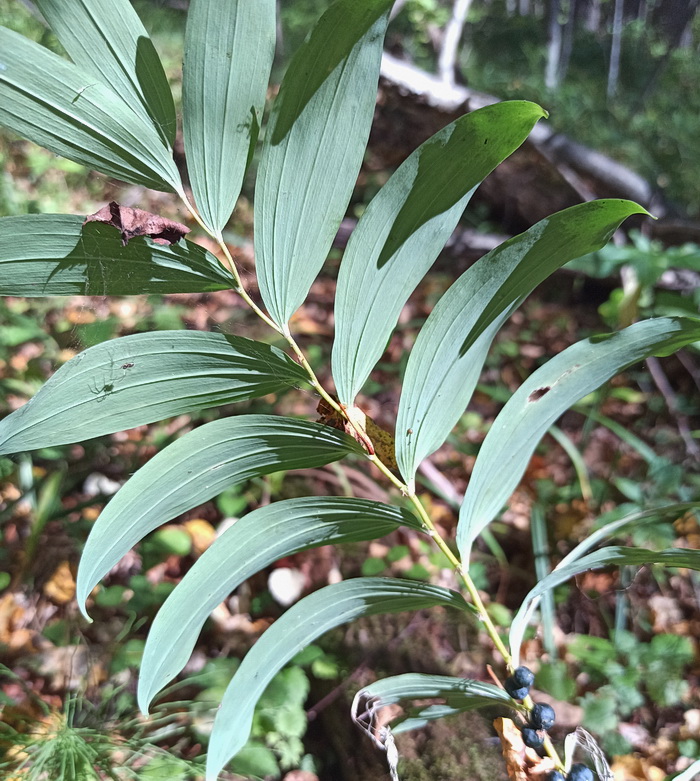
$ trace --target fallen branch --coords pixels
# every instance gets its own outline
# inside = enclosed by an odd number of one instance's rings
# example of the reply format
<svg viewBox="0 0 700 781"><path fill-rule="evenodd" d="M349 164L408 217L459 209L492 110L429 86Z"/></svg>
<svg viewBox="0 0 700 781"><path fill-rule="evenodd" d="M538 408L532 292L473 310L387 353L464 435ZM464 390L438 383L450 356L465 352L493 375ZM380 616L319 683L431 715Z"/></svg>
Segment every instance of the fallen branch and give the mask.
<svg viewBox="0 0 700 781"><path fill-rule="evenodd" d="M532 131L528 140L556 167L564 166L587 179L592 179L608 194L632 199L647 207L654 206L656 214L665 213L650 184L642 177L625 166L598 152L590 149L552 130L546 124L540 123ZM499 98L474 90L462 85L448 82L390 54L384 53L382 60L381 75L387 82L403 91L418 97L437 110L448 113L463 112L465 108L474 110L500 102ZM589 199L585 193L583 199Z"/></svg>

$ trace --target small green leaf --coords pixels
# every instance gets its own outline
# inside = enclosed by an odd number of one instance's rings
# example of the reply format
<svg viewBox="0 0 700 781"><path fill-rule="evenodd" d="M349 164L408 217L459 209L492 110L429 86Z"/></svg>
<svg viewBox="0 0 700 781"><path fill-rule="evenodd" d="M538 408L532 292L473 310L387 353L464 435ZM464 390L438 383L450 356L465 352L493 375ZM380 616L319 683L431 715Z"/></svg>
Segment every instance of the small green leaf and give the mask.
<svg viewBox="0 0 700 781"><path fill-rule="evenodd" d="M549 361L524 382L499 413L479 451L461 509L457 532L457 541L463 561L468 562L473 541L497 514L519 482L540 439L551 425L574 403L627 367L651 355L666 355L700 338L700 319L682 318L657 318L637 323L619 332L597 336L576 343Z"/></svg>
<svg viewBox="0 0 700 781"><path fill-rule="evenodd" d="M55 153L120 180L162 191L183 191L180 177L172 156L153 125L148 124L125 103L120 96L94 76L32 41L10 30L0 27L0 124Z"/></svg>
<svg viewBox="0 0 700 781"><path fill-rule="evenodd" d="M632 214L646 211L630 201L611 199L582 204L557 213L538 223L526 232L504 243L478 261L454 283L437 304L418 336L407 365L397 419L396 454L400 470L406 481L412 484L419 462L440 447L464 411L473 391L492 340L499 327L515 306L551 273L569 260L604 245L623 220Z"/></svg>
<svg viewBox="0 0 700 781"><path fill-rule="evenodd" d="M153 422L165 418L286 390L307 377L301 367L276 348L240 337L211 333L180 331L165 331L131 335L97 345L81 353L62 366L42 387L31 401L0 421L0 455L71 443Z"/></svg>
<svg viewBox="0 0 700 781"><path fill-rule="evenodd" d="M495 104L466 115L450 124L419 147L401 166L370 203L349 240L339 272L335 308L335 338L332 357L334 378L340 400L350 406L384 350L408 297L428 270L450 236L478 184L504 159L522 144L534 125L545 113L538 105L525 101L511 101Z"/></svg>
<svg viewBox="0 0 700 781"><path fill-rule="evenodd" d="M205 223L219 236L231 215L240 191L250 152L257 139L275 47L275 0L227 0L191 0L188 10L183 71L183 119L186 159L195 202Z"/></svg>
<svg viewBox="0 0 700 781"><path fill-rule="evenodd" d="M184 240L172 245L160 245L145 237L131 239L124 247L116 228L94 221L83 226L83 218L72 215L31 215L0 218L0 295L33 297L59 295L125 295L206 292L231 288L235 281L213 255L197 244Z"/></svg>
<svg viewBox="0 0 700 781"><path fill-rule="evenodd" d="M164 142L170 149L173 145L177 129L174 103L166 75L154 46L134 9L128 0L37 0L37 5L68 54L76 65L95 77L120 96L130 108L149 124L153 124Z"/></svg>
<svg viewBox="0 0 700 781"><path fill-rule="evenodd" d="M305 598L292 607L267 630L244 659L228 687L216 717L209 746L206 777L207 781L215 781L222 768L244 745L250 732L255 705L268 683L280 669L304 647L328 630L363 616L421 609L441 605L468 611L468 605L458 593L436 586L397 579L359 578L325 587Z"/></svg>
<svg viewBox="0 0 700 781"><path fill-rule="evenodd" d="M326 11L292 60L280 87L265 135L256 188L255 211L255 255L261 295L274 321L285 330L289 319L304 300L325 259L347 207L363 157L373 115L384 35L393 0L338 0Z"/></svg>
<svg viewBox="0 0 700 781"><path fill-rule="evenodd" d="M275 754L272 750L256 741L252 741L242 749L232 766L234 772L247 778L257 779L262 778L279 779L281 774Z"/></svg>
<svg viewBox="0 0 700 781"><path fill-rule="evenodd" d="M77 579L77 597L81 610L85 611L85 601L96 584L141 538L160 525L209 500L234 483L277 471L321 466L342 458L349 453L364 454L363 450L353 438L330 427L289 418L261 415L243 415L237 417L217 420L193 430L165 448L134 474L112 499L93 526L81 559Z"/></svg>
<svg viewBox="0 0 700 781"><path fill-rule="evenodd" d="M567 563L562 562L548 575L537 584L527 595L512 622L509 637L510 648L515 666L519 663L519 656L523 635L533 609L541 595L583 572L592 569L610 566L660 564L671 567L700 570L700 551L692 549L682 549L678 548L656 551L640 548L609 546Z"/></svg>
<svg viewBox="0 0 700 781"><path fill-rule="evenodd" d="M138 706L145 712L156 693L178 674L188 661L204 622L213 609L246 579L278 559L312 547L378 538L390 533L402 524L420 530L420 523L407 510L362 499L313 497L285 500L257 509L240 519L214 542L185 576L158 613L149 634L139 677Z"/></svg>
<svg viewBox="0 0 700 781"><path fill-rule="evenodd" d="M430 721L466 711L497 705L513 706L513 701L503 689L491 684L463 678L417 674L405 674L379 680L359 691L354 698L352 709L353 719L365 727L373 728L372 717L380 708L413 700L440 699L444 704L423 705L408 709L405 716L390 729L395 734L422 727Z"/></svg>

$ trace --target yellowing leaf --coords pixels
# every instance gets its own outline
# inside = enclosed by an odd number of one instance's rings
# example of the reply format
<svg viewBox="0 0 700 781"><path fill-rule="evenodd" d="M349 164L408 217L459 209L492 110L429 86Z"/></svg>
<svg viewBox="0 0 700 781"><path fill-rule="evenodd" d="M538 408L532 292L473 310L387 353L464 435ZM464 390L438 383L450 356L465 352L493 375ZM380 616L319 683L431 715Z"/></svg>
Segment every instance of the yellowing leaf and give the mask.
<svg viewBox="0 0 700 781"><path fill-rule="evenodd" d="M216 532L213 526L207 521L203 519L193 519L184 523L183 526L186 531L191 536L193 551L198 557L212 544L216 537Z"/></svg>
<svg viewBox="0 0 700 781"><path fill-rule="evenodd" d="M385 465L391 469L397 469L393 436L374 422L365 412L355 405L347 406L341 405L347 418L322 398L317 407L317 411L320 415L319 422L345 432L357 440L370 455L376 454Z"/></svg>

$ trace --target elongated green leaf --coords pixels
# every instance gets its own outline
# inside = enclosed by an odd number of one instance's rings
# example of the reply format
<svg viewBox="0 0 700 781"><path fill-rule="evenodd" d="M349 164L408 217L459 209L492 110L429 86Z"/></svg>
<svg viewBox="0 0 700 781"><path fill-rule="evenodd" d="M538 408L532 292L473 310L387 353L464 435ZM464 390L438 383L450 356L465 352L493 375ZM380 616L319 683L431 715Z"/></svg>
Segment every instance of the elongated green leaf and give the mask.
<svg viewBox="0 0 700 781"><path fill-rule="evenodd" d="M363 616L422 609L442 605L467 610L468 606L458 593L433 585L396 579L372 578L358 578L326 587L305 598L292 607L265 632L245 658L228 686L215 720L209 746L206 781L214 781L228 760L238 752L248 740L255 704L274 675L296 654L320 635L335 627Z"/></svg>
<svg viewBox="0 0 700 781"><path fill-rule="evenodd" d="M229 219L240 191L249 155L256 142L274 53L275 37L275 0L191 0L188 13L183 72L183 117L186 157L195 202L204 221L218 236Z"/></svg>
<svg viewBox="0 0 700 781"><path fill-rule="evenodd" d="M265 136L256 189L255 210L255 252L261 295L273 319L283 328L306 296L325 259L348 204L362 160L373 114L384 35L392 0L338 0L325 13L291 62L275 102Z"/></svg>
<svg viewBox="0 0 700 781"><path fill-rule="evenodd" d="M94 221L83 226L83 217L47 214L0 218L0 294L31 297L57 295L127 295L164 293L206 292L231 288L235 281L213 255L200 246L184 240L169 246L157 244L146 237L132 239L124 247L116 228Z"/></svg>
<svg viewBox="0 0 700 781"><path fill-rule="evenodd" d="M521 145L538 119L547 115L537 104L524 101L512 101L492 105L462 117L439 132L417 149L396 172L369 205L349 240L339 272L335 309L336 333L332 356L334 381L341 401L350 406L384 350L408 297L428 270L450 236L478 184L504 159Z"/></svg>
<svg viewBox="0 0 700 781"><path fill-rule="evenodd" d="M504 690L492 684L464 678L418 674L404 674L379 680L359 691L354 698L352 710L354 720L367 730L374 727L374 715L381 708L411 700L442 699L444 704L423 705L407 710L406 716L390 728L396 734L425 726L429 721L470 710L497 705L513 707L513 701Z"/></svg>
<svg viewBox="0 0 700 781"><path fill-rule="evenodd" d="M608 540L614 536L622 529L633 525L637 528L646 523L657 522L663 518L675 519L687 512L700 507L700 502L687 502L674 504L633 513L608 523L596 530L580 543L562 559L555 569L560 570L580 559L592 548L604 540ZM550 595L546 590L542 595L531 598L527 598L520 608L513 625L515 633L512 637L513 642L518 642L517 648L511 644L511 652L516 660L513 666L518 667L520 647L523 634L541 600ZM550 572L542 576L538 570L538 580L542 581Z"/></svg>
<svg viewBox="0 0 700 781"><path fill-rule="evenodd" d="M542 595L573 577L588 570L609 566L657 564L672 567L700 570L700 550L678 548L656 551L640 548L610 546L586 555L566 564L561 563L528 593L512 622L509 637L509 642L515 665L519 662L519 652L525 630L532 613L532 606Z"/></svg>
<svg viewBox="0 0 700 781"><path fill-rule="evenodd" d="M646 212L639 206L629 201L610 199L578 205L555 214L538 223L526 232L506 242L482 258L456 281L439 301L419 334L408 361L397 419L396 451L398 464L404 479L411 484L420 461L440 447L462 414L472 394L492 339L501 324L515 306L552 272L570 260L603 246L624 219L632 214Z"/></svg>
<svg viewBox="0 0 700 781"><path fill-rule="evenodd" d="M0 28L0 124L57 154L124 181L160 190L181 192L182 188L178 171L172 158L153 125L145 122L112 90L94 76L32 41L6 28Z"/></svg>
<svg viewBox="0 0 700 781"><path fill-rule="evenodd" d="M90 74L118 94L130 108L148 123L152 123L166 145L172 148L176 133L176 117L174 103L166 75L152 42L129 0L36 0L37 5L72 60L86 73Z"/></svg>
<svg viewBox="0 0 700 781"><path fill-rule="evenodd" d="M619 332L597 336L576 343L552 359L528 378L505 405L494 422L479 452L461 509L457 533L457 541L463 561L468 561L472 542L496 515L518 484L539 441L551 424L574 403L630 365L651 355L667 355L700 337L700 321L688 318L657 318L635 324Z"/></svg>
<svg viewBox="0 0 700 781"><path fill-rule="evenodd" d="M303 369L279 350L268 345L239 337L213 333L178 331L162 331L128 336L97 345L81 353L61 367L39 391L33 399L0 422L0 455L76 442L193 411L283 391L307 378Z"/></svg>
<svg viewBox="0 0 700 781"><path fill-rule="evenodd" d="M276 471L321 466L339 459L350 453L365 453L356 441L342 432L317 424L283 417L260 415L245 415L237 417L217 420L204 425L185 435L164 449L134 474L112 499L93 526L81 559L77 580L77 598L82 611L87 596L100 579L143 537L158 526L209 500L234 483Z"/></svg>
<svg viewBox="0 0 700 781"><path fill-rule="evenodd" d="M286 500L263 507L248 514L231 527L202 555L165 602L152 625L144 651L139 678L139 706L144 713L156 693L178 674L188 661L204 622L213 609L243 581L276 560L308 548L331 544L376 539L392 532L401 524L420 530L420 522L407 510L367 500L350 498L311 497Z"/></svg>
<svg viewBox="0 0 700 781"><path fill-rule="evenodd" d="M637 527L649 523L657 523L663 519L674 520L693 510L700 508L700 501L696 502L683 502L654 508L629 514L610 522L595 530L576 546L562 559L557 568L564 567L580 558L598 544L613 537L619 531L633 525Z"/></svg>

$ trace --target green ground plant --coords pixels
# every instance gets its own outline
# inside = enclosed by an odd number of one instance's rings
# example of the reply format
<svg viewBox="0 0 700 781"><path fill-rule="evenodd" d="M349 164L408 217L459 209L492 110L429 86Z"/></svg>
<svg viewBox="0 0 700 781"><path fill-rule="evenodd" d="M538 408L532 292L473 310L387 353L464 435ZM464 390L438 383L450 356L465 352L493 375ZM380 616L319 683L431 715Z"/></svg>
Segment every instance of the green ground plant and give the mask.
<svg viewBox="0 0 700 781"><path fill-rule="evenodd" d="M511 716L528 744L541 749L540 774L580 781L594 777L573 755L577 746L589 754L600 779L611 778L603 753L583 730L571 735L563 759L548 736L555 714L529 696L531 673L520 665L521 640L542 596L582 571L614 565L700 568L698 551L604 545L640 516L619 518L595 531L538 581L504 632L494 623L469 571L471 548L508 501L541 437L566 409L629 366L651 355L666 355L700 338L700 320L687 317L660 317L577 342L535 371L505 404L478 453L453 542L442 537L415 490L418 464L440 447L463 414L496 331L536 285L569 260L600 249L626 218L645 209L620 199L594 201L556 213L484 256L448 289L423 326L407 361L393 447L354 403L395 328L401 309L446 242L479 182L524 141L545 110L527 101L504 102L461 117L417 148L371 201L348 243L338 276L332 366L335 394L321 384L293 334L293 318L323 264L352 194L372 120L383 43L391 0L338 0L325 12L289 64L264 132L255 192L255 256L261 305L247 291L223 236L258 140L275 42L275 4L191 0L185 39L182 116L189 188L172 157L178 123L171 92L155 48L127 0L37 0L38 5L72 62L10 30L0 29L0 124L53 152L116 179L173 194L219 253L184 238L187 227L113 202L95 215L29 214L0 219L0 292L6 296L133 295L234 290L268 327L274 344L214 332L147 331L93 345L62 366L29 403L0 422L0 456L57 446L308 384L323 402L322 423L261 413L220 418L194 428L163 448L116 493L90 531L77 575L78 599L85 616L93 589L128 550L152 530L243 481L282 470L320 466L348 457L366 463L402 495L395 505L348 497L307 497L277 500L246 515L217 539L170 594L154 620L142 657L138 699L142 711L183 670L208 614L240 583L278 559L315 546L374 539L406 525L442 553L461 586L450 589L419 580L365 576L327 586L296 603L266 631L225 688L209 741L206 778L213 781L255 730L255 706L279 671L322 633L361 616L443 607L483 627L505 668L504 686L456 677L407 674L380 680L357 693L353 718L386 753L391 771L398 778L394 735L454 713L496 706ZM443 704L407 706L405 717L391 728L374 723L383 705L439 699ZM649 516L684 514L698 505L688 502L650 511Z"/></svg>

